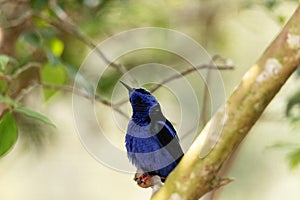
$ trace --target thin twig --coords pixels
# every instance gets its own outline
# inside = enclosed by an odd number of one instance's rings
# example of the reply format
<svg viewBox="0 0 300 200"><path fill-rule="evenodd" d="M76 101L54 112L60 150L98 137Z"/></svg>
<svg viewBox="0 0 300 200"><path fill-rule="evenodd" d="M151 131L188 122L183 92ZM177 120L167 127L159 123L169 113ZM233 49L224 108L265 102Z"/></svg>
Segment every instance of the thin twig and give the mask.
<svg viewBox="0 0 300 200"><path fill-rule="evenodd" d="M90 49L95 50L97 54L101 57L105 63L113 67L123 74L127 73L125 66L121 65L109 60L104 54L90 38L84 35L72 21L64 11L58 6L57 5L55 0L49 1L49 5L52 10L56 15L58 18L58 20L54 20L43 14L35 12L34 15L35 16L43 20L62 31L66 32L72 35L82 42L86 44ZM63 90L63 91L72 92L76 93L78 95L88 99L92 100L90 95L81 91L75 90L72 89L67 87L53 86L43 84L44 87L48 87L48 89ZM111 107L124 117L128 119L129 117L122 111L118 108L111 105L111 103L105 100L98 95L97 96L96 94L95 99L96 100L107 106ZM135 81L129 74L128 78L129 77L131 82L135 82Z"/></svg>
<svg viewBox="0 0 300 200"><path fill-rule="evenodd" d="M20 91L14 99L15 102L19 102L26 96L34 89L39 85L37 82L35 83L30 85L20 90Z"/></svg>
<svg viewBox="0 0 300 200"><path fill-rule="evenodd" d="M4 28L4 29L16 27L22 24L27 20L33 15L32 11L28 10L30 11L27 11L19 17L15 19L11 19L6 22L6 25L3 25L2 28Z"/></svg>
<svg viewBox="0 0 300 200"><path fill-rule="evenodd" d="M12 79L16 79L20 74L27 70L31 68L39 68L43 65L41 63L37 62L30 62L28 63L22 67L20 68L13 74Z"/></svg>
<svg viewBox="0 0 300 200"><path fill-rule="evenodd" d="M127 73L127 70L124 65L117 63L114 62L108 59L104 54L90 38L84 35L82 31L80 31L80 30L73 21L64 10L59 7L56 1L57 0L50 0L49 3L49 5L51 9L56 15L62 23L68 27L74 35L78 37L81 41L88 45L91 49L95 49L95 50L100 57L106 62L106 64L110 65L118 70L123 74ZM128 76L131 80L129 81L135 81L134 78L129 75L131 74L128 74Z"/></svg>
<svg viewBox="0 0 300 200"><path fill-rule="evenodd" d="M197 67L190 68L184 71L179 74L176 74L164 80L156 86L150 90L152 93L154 92L162 86L167 83L187 75L198 70L206 69L215 70L231 70L235 68L232 66L226 66L228 65L220 66L214 66L209 64L205 64Z"/></svg>
<svg viewBox="0 0 300 200"><path fill-rule="evenodd" d="M31 68L39 68L41 67L41 63L35 62L30 62L19 69L12 75L7 75L0 73L0 80L2 80L7 81L5 82L9 84L13 81L17 79L20 74L27 70ZM30 86L29 90L27 87L26 92L23 88L20 92L15 98L15 101L19 101L29 92L27 91L31 91L32 88ZM33 87L35 87L34 85Z"/></svg>
<svg viewBox="0 0 300 200"><path fill-rule="evenodd" d="M161 82L156 85L156 86L149 90L152 94L154 92L167 83L168 83L172 81L182 77L183 76L185 76L198 70L206 69L215 70L230 70L234 69L234 66L230 65L215 66L213 65L206 64L196 67L190 68L184 71L179 74L176 74L167 78ZM129 100L125 99L113 105L114 107L118 107L122 105L128 101Z"/></svg>
<svg viewBox="0 0 300 200"><path fill-rule="evenodd" d="M90 38L83 34L73 22L70 17L69 18L66 12L57 5L56 0L52 0L50 1L49 2L49 6L51 10L55 13L58 18L58 20L54 20L40 13L34 13L34 17L35 16L41 19L42 19L48 23L62 31L66 32L72 35L84 43L90 48L96 51L96 52L106 64L111 66L113 67L123 74L127 73L127 70L124 65L120 64L118 64L108 59L105 55ZM107 101L102 99L101 96L97 95L96 94L95 99L105 105L111 107L123 116L128 119L129 117L122 111L117 107L112 106L110 102ZM90 95L75 90L72 92L76 93L81 96L92 100L90 96ZM136 82L133 77L131 77L129 73L128 76L131 82ZM60 88L61 90L70 91L70 88ZM52 89L59 89L58 86L54 86L56 87ZM45 87L49 87L49 84L48 86Z"/></svg>
<svg viewBox="0 0 300 200"><path fill-rule="evenodd" d="M2 73L0 73L0 80L3 80L9 83L10 82L12 81L12 77L8 75L6 75Z"/></svg>
<svg viewBox="0 0 300 200"><path fill-rule="evenodd" d="M65 85L57 85L45 83L40 83L41 86L46 89L52 90L56 90L73 93L78 96L85 98L89 100L95 100L102 103L102 104L112 108L113 109L121 115L127 119L129 119L128 115L118 108L116 108L112 107L110 102L106 100L105 100L98 95L94 96L96 97L90 95L87 93L83 91L78 89L71 86Z"/></svg>
<svg viewBox="0 0 300 200"><path fill-rule="evenodd" d="M84 98L89 99L87 100L91 100L93 99L92 96L85 92L71 86L67 85L57 85L45 83L40 83L40 84L44 89L60 91L68 92L73 93Z"/></svg>
<svg viewBox="0 0 300 200"><path fill-rule="evenodd" d="M211 78L211 71L209 70L208 69L205 79L204 90L202 97L202 104L201 113L201 117L200 122L201 120L201 125L204 126L209 119L208 119L209 117L207 116L209 105L209 89L208 89L210 84Z"/></svg>

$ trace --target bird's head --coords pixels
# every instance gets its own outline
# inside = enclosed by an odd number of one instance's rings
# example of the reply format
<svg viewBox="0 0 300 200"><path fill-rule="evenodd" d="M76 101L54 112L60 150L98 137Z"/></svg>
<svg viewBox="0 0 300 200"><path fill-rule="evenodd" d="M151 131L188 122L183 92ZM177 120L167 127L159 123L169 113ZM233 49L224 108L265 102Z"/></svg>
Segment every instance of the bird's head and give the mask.
<svg viewBox="0 0 300 200"><path fill-rule="evenodd" d="M154 96L147 90L144 88L133 88L124 83L125 82L120 81L127 89L129 92L129 99L132 106L133 110L137 109L141 109L148 110L155 105L159 103L158 102Z"/></svg>

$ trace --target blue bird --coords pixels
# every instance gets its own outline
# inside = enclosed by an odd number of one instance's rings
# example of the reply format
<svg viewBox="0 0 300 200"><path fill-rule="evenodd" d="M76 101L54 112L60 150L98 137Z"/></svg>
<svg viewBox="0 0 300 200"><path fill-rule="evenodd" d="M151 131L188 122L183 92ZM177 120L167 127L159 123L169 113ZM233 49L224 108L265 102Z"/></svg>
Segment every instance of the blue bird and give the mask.
<svg viewBox="0 0 300 200"><path fill-rule="evenodd" d="M137 172L135 176L135 180L139 186L146 188L152 186L151 177L158 175L163 183L169 174L178 164L184 154L179 143L179 139L174 128L170 122L166 119L161 110L160 105L154 96L147 90L143 88L134 89L121 81L120 82L125 86L129 92L129 98L133 111L131 119L128 124L125 140L127 155L131 163L137 168Z"/></svg>

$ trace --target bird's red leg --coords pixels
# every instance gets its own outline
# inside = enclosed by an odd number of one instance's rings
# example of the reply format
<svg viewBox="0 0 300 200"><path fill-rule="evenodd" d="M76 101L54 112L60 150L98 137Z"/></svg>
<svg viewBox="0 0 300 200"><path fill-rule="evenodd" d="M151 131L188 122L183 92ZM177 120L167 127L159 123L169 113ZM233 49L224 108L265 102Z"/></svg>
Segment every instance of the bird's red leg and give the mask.
<svg viewBox="0 0 300 200"><path fill-rule="evenodd" d="M134 180L137 182L137 185L143 188L147 188L153 186L151 179L153 176L154 175L144 174L140 174L139 176L137 173Z"/></svg>
<svg viewBox="0 0 300 200"><path fill-rule="evenodd" d="M142 174L140 174L136 173L134 179L140 187L145 188L151 187L153 186L152 177L156 175ZM163 177L159 177L162 179L160 180L165 180L165 178Z"/></svg>

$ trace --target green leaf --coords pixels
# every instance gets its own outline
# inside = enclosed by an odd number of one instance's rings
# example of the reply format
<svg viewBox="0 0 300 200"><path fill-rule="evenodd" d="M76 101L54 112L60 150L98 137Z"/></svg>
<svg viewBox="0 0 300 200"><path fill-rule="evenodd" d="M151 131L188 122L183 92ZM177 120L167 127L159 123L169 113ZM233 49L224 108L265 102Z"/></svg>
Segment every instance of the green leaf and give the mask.
<svg viewBox="0 0 300 200"><path fill-rule="evenodd" d="M293 169L294 169L299 166L300 162L300 148L297 149L291 152L287 155L287 160L288 158L290 168Z"/></svg>
<svg viewBox="0 0 300 200"><path fill-rule="evenodd" d="M11 113L6 113L2 118L0 121L0 157L7 153L14 145L18 137L18 131L17 126L13 117Z"/></svg>
<svg viewBox="0 0 300 200"><path fill-rule="evenodd" d="M57 66L62 65L61 55L62 55L64 48L64 43L59 39L55 37L53 38L49 38L46 43L47 45L45 47L45 51L47 55L49 63L53 66Z"/></svg>
<svg viewBox="0 0 300 200"><path fill-rule="evenodd" d="M6 81L2 80L0 80L0 92L1 94L6 90L7 86L7 85Z"/></svg>
<svg viewBox="0 0 300 200"><path fill-rule="evenodd" d="M277 18L279 24L284 25L284 24L286 21L286 16L282 15L279 15Z"/></svg>
<svg viewBox="0 0 300 200"><path fill-rule="evenodd" d="M9 62L10 58L9 56L4 55L0 55L0 68L1 72L5 72L6 67Z"/></svg>
<svg viewBox="0 0 300 200"><path fill-rule="evenodd" d="M42 82L51 84L60 85L64 85L64 84L66 81L67 77L67 73L65 69L62 65L56 66L52 66L49 64L48 64L43 67L41 72L42 78ZM54 95L57 91L54 90L44 89L44 96L46 100L47 100Z"/></svg>
<svg viewBox="0 0 300 200"><path fill-rule="evenodd" d="M49 125L55 126L53 122L50 119L43 115L35 111L25 108L16 108L14 111L25 115L32 118L39 120Z"/></svg>
<svg viewBox="0 0 300 200"><path fill-rule="evenodd" d="M64 43L60 40L57 38L52 38L54 39L50 40L49 45L51 50L54 55L60 57L62 55L64 48Z"/></svg>
<svg viewBox="0 0 300 200"><path fill-rule="evenodd" d="M15 107L17 104L17 102L16 102L8 96L3 96L1 93L0 95L0 102L3 102L8 105L12 107Z"/></svg>

